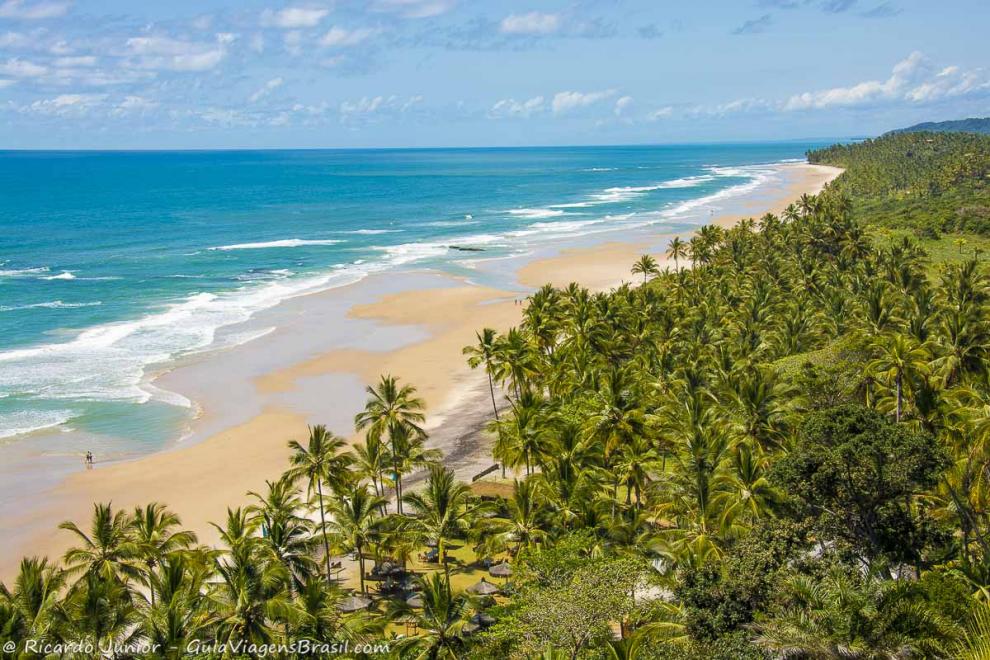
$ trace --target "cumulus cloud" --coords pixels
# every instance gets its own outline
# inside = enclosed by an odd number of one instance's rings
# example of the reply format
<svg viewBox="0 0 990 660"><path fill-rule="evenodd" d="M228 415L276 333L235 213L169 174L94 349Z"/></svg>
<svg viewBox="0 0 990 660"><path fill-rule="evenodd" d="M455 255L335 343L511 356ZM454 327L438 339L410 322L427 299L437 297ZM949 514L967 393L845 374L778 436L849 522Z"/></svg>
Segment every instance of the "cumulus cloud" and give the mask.
<svg viewBox="0 0 990 660"><path fill-rule="evenodd" d="M53 63L55 67L91 67L96 65L98 59L94 56L71 56L69 57L64 57L56 58Z"/></svg>
<svg viewBox="0 0 990 660"><path fill-rule="evenodd" d="M373 11L395 14L407 18L428 18L443 14L454 8L457 4L456 0L374 0L370 6Z"/></svg>
<svg viewBox="0 0 990 660"><path fill-rule="evenodd" d="M634 101L633 97L628 95L618 98L615 104L613 111L616 116L622 116L627 111Z"/></svg>
<svg viewBox="0 0 990 660"><path fill-rule="evenodd" d="M11 58L4 63L0 64L0 75L10 76L16 78L35 78L45 75L48 71L48 67L25 60L17 58Z"/></svg>
<svg viewBox="0 0 990 660"><path fill-rule="evenodd" d="M496 102L490 110L488 115L493 118L525 118L537 113L542 112L545 108L545 101L543 96L536 96L524 101L517 101L512 98L503 99Z"/></svg>
<svg viewBox="0 0 990 660"><path fill-rule="evenodd" d="M190 42L163 36L145 36L129 38L126 43L128 50L139 59L138 63L142 68L155 69L166 69L176 71L203 71L211 69L218 65L224 57L226 52L224 47L232 38L231 34L218 34L216 43Z"/></svg>
<svg viewBox="0 0 990 660"><path fill-rule="evenodd" d="M647 119L651 121L657 121L663 119L668 118L672 116L674 111L673 107L669 106L664 106L652 112L648 115Z"/></svg>
<svg viewBox="0 0 990 660"><path fill-rule="evenodd" d="M85 114L94 107L102 103L106 96L102 94L63 94L53 98L35 101L24 109L40 114L56 116L77 115Z"/></svg>
<svg viewBox="0 0 990 660"><path fill-rule="evenodd" d="M561 27L561 17L556 14L533 11L525 14L510 14L501 21L499 28L502 33L521 35L545 35L555 33Z"/></svg>
<svg viewBox="0 0 990 660"><path fill-rule="evenodd" d="M288 7L278 11L267 9L261 13L261 25L286 29L314 28L330 11L319 7L300 7Z"/></svg>
<svg viewBox="0 0 990 660"><path fill-rule="evenodd" d="M378 30L371 28L358 28L349 30L335 25L319 40L321 45L327 47L345 47L357 45L378 33Z"/></svg>
<svg viewBox="0 0 990 660"><path fill-rule="evenodd" d="M284 81L282 77L277 77L269 80L250 96L249 99L250 103L255 103L267 96L283 85Z"/></svg>
<svg viewBox="0 0 990 660"><path fill-rule="evenodd" d="M8 0L0 5L0 18L27 20L40 20L59 17L67 13L71 5L69 1L48 1L32 3L27 3L22 0Z"/></svg>
<svg viewBox="0 0 990 660"><path fill-rule="evenodd" d="M793 95L784 103L784 109L789 111L841 107L853 107L893 101L928 102L965 95L981 91L990 91L990 82L984 74L974 71L967 72L953 66L936 70L931 63L922 53L916 51L895 65L889 77L884 80L865 81L848 87L839 87Z"/></svg>
<svg viewBox="0 0 990 660"><path fill-rule="evenodd" d="M580 108L589 106L601 101L609 98L615 94L615 90L605 90L584 93L573 91L567 91L559 92L554 95L551 105L552 109L555 114L560 114Z"/></svg>
<svg viewBox="0 0 990 660"><path fill-rule="evenodd" d="M128 95L110 111L112 116L126 116L132 114L140 114L158 107L158 103L152 100L136 95Z"/></svg>
<svg viewBox="0 0 990 660"><path fill-rule="evenodd" d="M2 89L10 86L16 83L17 81L9 79L0 79L0 89Z"/></svg>
<svg viewBox="0 0 990 660"><path fill-rule="evenodd" d="M867 18L887 18L895 16L901 13L900 9L894 6L889 2L884 2L869 10L860 13L860 16Z"/></svg>

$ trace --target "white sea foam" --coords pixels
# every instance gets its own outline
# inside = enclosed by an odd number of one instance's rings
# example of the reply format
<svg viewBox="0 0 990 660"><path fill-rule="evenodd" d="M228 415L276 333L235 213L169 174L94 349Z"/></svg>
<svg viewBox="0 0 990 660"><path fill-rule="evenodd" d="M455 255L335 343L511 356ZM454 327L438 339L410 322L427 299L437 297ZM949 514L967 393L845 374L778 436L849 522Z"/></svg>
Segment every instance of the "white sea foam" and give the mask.
<svg viewBox="0 0 990 660"><path fill-rule="evenodd" d="M63 271L56 275L47 276L39 278L45 280L73 280L77 278L72 272L68 271Z"/></svg>
<svg viewBox="0 0 990 660"><path fill-rule="evenodd" d="M0 439L8 438L59 426L71 419L74 414L72 410L57 410L43 411L21 410L8 413L0 414Z"/></svg>
<svg viewBox="0 0 990 660"><path fill-rule="evenodd" d="M361 229L357 230L349 231L343 233L351 234L360 235L374 235L403 232L403 229Z"/></svg>
<svg viewBox="0 0 990 660"><path fill-rule="evenodd" d="M514 216L526 219L539 219L555 217L564 215L565 211L553 208L520 208L516 209L511 209L507 212Z"/></svg>
<svg viewBox="0 0 990 660"><path fill-rule="evenodd" d="M65 303L59 300L15 306L0 306L0 312L4 312L38 308L61 309L99 306L103 303L100 301L73 303Z"/></svg>
<svg viewBox="0 0 990 660"><path fill-rule="evenodd" d="M341 240L330 239L310 240L293 238L273 241L262 242L244 243L213 247L208 249L212 251L223 251L280 248L291 248L309 246L326 246L340 244Z"/></svg>
<svg viewBox="0 0 990 660"><path fill-rule="evenodd" d="M466 220L446 221L435 221L423 224L423 226L435 227L440 228L445 228L467 226L479 224L480 221L472 220L472 216L469 215L465 216Z"/></svg>
<svg viewBox="0 0 990 660"><path fill-rule="evenodd" d="M35 276L49 272L49 267L32 267L34 268L12 269L6 269L0 270L0 277L14 278Z"/></svg>

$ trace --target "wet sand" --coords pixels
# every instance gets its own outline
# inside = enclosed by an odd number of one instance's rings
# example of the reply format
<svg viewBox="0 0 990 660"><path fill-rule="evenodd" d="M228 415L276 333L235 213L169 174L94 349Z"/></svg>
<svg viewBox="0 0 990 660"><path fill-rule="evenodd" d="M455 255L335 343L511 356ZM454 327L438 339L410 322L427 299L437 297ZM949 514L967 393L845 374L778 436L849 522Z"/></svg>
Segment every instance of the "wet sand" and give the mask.
<svg viewBox="0 0 990 660"><path fill-rule="evenodd" d="M282 363L273 343L257 340L213 361L207 360L188 368L184 376L203 390L202 412L187 440L164 452L69 474L37 502L27 503L20 515L0 522L6 546L0 558L0 580L13 574L22 555L60 556L72 539L55 526L68 518L86 528L94 502L112 502L115 508L131 508L153 501L165 502L204 543L216 542L219 533L208 523L225 519L227 507L244 506L249 490L263 491L266 480L277 479L287 465L289 439L305 440L308 424L326 422L337 434L354 439L350 421L365 400L361 387L386 372L415 385L427 404L431 446L442 448L459 477L466 480L492 463L487 438L479 431L492 413L485 375L468 368L461 351L484 326L503 331L520 321L522 292L481 287L446 275L429 274L429 288L415 287L416 276L394 274L377 276L348 294L335 290L298 298L279 313L287 323L297 316L311 323L299 337L283 335L282 343L306 348L284 354L305 356ZM655 231L634 240L567 249L524 263L514 272L522 291L530 291L546 283L564 287L574 280L594 290L606 290L625 282L639 282L628 270L639 254L650 253L665 267L664 247L673 235ZM796 164L782 166L783 180L772 192L757 191L733 203L734 213L706 220L724 226L771 211L778 212L803 193L816 193L839 172L833 168ZM351 333L343 344L320 332L326 322L319 310L336 305L349 294L344 328ZM183 369L165 377L181 382ZM402 286L405 277L414 285Z"/></svg>

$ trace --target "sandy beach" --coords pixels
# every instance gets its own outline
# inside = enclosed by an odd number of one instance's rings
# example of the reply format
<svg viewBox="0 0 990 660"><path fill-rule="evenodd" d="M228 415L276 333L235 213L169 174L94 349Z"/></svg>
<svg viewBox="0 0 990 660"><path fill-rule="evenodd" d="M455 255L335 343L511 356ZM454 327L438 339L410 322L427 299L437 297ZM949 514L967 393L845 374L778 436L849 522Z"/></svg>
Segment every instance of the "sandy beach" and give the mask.
<svg viewBox="0 0 990 660"><path fill-rule="evenodd" d="M400 286L401 274L372 276L393 279L383 294L363 300L351 293L346 314L358 338L339 346L329 336L321 348L317 334L306 358L280 364L275 351L265 352L265 340L254 341L224 359L244 365L259 355L256 367L231 374L220 366L211 367L215 380L195 376L206 392L201 411L188 440L149 456L73 472L15 518L0 522L7 542L0 563L0 580L9 577L23 555L61 555L72 538L56 529L57 523L70 518L85 528L94 502L112 502L114 507L128 509L153 501L165 502L203 542L215 542L218 534L209 521L222 521L227 508L246 504L248 490L263 490L266 479L278 478L287 465L287 440L306 438L308 424L325 421L339 436L354 439L348 422L364 400L361 384L371 384L384 372L415 385L428 406L429 443L444 450L460 478L467 479L491 463L485 436L477 430L491 412L484 375L467 367L460 349L474 341L476 331L488 326L503 331L518 322L525 293L548 282L560 287L574 281L595 290L606 290L626 281L640 281L628 272L633 261L642 253L652 253L664 267L663 251L671 236L653 228L652 233L627 241L613 236L596 245L571 247L529 260L514 271L520 290L504 290L476 285L465 279L429 273L429 288ZM772 191L760 190L734 204L734 213L706 220L724 226L771 211L777 212L804 193L817 193L839 170L796 163L782 166L782 180ZM317 314L321 307L340 303L341 289L292 300L291 314ZM210 406L210 399L227 400L231 409L222 414ZM190 373L203 374L207 366L197 365ZM362 291L374 290L374 283L366 282ZM182 380L180 372L167 378ZM374 336L390 338L375 343Z"/></svg>

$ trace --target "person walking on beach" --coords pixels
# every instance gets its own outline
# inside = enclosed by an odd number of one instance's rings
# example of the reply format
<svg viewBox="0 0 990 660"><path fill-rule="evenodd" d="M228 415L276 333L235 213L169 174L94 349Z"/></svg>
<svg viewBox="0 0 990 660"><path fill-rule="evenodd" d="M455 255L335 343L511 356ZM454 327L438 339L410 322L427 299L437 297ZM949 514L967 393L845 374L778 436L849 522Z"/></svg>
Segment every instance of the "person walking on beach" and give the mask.
<svg viewBox="0 0 990 660"><path fill-rule="evenodd" d="M87 451L85 457L86 466L90 469L93 465L93 454L91 451Z"/></svg>

